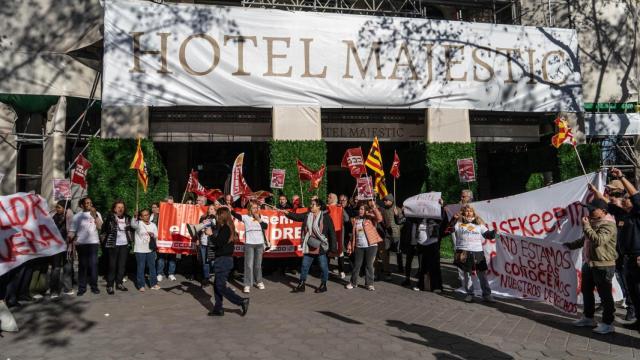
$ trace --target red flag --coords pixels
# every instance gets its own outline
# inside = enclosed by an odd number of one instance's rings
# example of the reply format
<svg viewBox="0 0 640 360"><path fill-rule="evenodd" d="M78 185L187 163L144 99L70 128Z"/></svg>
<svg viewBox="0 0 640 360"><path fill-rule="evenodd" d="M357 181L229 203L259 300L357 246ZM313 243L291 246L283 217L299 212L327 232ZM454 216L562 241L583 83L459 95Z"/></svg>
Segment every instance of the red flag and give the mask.
<svg viewBox="0 0 640 360"><path fill-rule="evenodd" d="M364 163L362 149L359 147L347 149L344 155L342 160L341 167L345 168L349 168L351 175L356 178L359 178L361 175L366 173L366 169Z"/></svg>
<svg viewBox="0 0 640 360"><path fill-rule="evenodd" d="M198 172L193 169L190 174L187 186L187 192L191 192L199 196L205 196L209 200L213 202L217 201L223 194L222 190L216 189L208 189L199 183Z"/></svg>
<svg viewBox="0 0 640 360"><path fill-rule="evenodd" d="M86 179L86 175L88 171L93 165L81 154L76 158L76 166L73 171L72 177L71 179L72 183L75 183L79 185L86 190L87 186Z"/></svg>
<svg viewBox="0 0 640 360"><path fill-rule="evenodd" d="M242 197L244 203L246 199L251 194L251 190L245 180L243 176L242 170L244 157L244 153L240 153L236 158L232 169L232 173L230 191L234 201Z"/></svg>
<svg viewBox="0 0 640 360"><path fill-rule="evenodd" d="M139 137L136 152L130 166L130 169L135 169L137 172L137 176L140 183L143 187L143 190L146 194L148 185L148 174L143 152L141 148L141 140Z"/></svg>
<svg viewBox="0 0 640 360"><path fill-rule="evenodd" d="M313 171L308 167L302 163L298 158L297 161L297 167L300 181L308 181L312 180L313 175Z"/></svg>
<svg viewBox="0 0 640 360"><path fill-rule="evenodd" d="M313 190L318 188L323 178L325 171L325 165L323 164L319 170L315 172L312 173L312 177L310 183L310 189Z"/></svg>
<svg viewBox="0 0 640 360"><path fill-rule="evenodd" d="M400 168L399 170L400 164L400 160L397 154L398 153L394 151L394 159L389 173L396 179L400 177Z"/></svg>

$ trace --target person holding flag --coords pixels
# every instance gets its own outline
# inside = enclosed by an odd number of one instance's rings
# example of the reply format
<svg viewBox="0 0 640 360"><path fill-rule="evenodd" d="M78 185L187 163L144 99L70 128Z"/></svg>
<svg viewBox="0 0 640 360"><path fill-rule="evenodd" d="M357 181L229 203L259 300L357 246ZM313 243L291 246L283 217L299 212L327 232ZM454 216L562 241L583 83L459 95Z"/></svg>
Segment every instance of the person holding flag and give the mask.
<svg viewBox="0 0 640 360"><path fill-rule="evenodd" d="M380 199L385 198L388 194L385 182L385 175L383 167L381 152L379 142L377 137L375 137L366 160L365 162L365 166L373 171L375 175L374 188ZM378 273L382 272L386 279L390 279L391 274L390 269L389 253L391 246L391 239L385 236L383 245L378 247L378 257L379 261L377 265Z"/></svg>

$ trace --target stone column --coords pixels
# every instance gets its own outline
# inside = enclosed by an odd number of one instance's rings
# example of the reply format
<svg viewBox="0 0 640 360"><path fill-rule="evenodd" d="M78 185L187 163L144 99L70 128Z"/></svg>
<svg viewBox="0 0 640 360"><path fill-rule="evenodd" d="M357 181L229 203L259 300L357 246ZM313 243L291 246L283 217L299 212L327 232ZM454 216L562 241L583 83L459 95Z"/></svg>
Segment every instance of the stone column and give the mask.
<svg viewBox="0 0 640 360"><path fill-rule="evenodd" d="M0 182L0 195L7 195L15 193L17 189L16 185L17 165L17 142L14 134L14 124L17 119L17 114L10 105L0 103L0 160L0 173L4 174L3 178Z"/></svg>
<svg viewBox="0 0 640 360"><path fill-rule="evenodd" d="M66 179L65 170L66 138L65 133L67 104L66 97L61 96L57 104L50 108L47 115L47 120L45 126L45 138L43 144L43 152L41 194L48 202L51 207L55 204L55 200L53 196L53 179Z"/></svg>
<svg viewBox="0 0 640 360"><path fill-rule="evenodd" d="M320 107L310 106L274 106L272 113L272 135L274 140L294 140L298 141L311 140L322 140L321 115Z"/></svg>
<svg viewBox="0 0 640 360"><path fill-rule="evenodd" d="M139 137L146 138L149 136L149 108L144 106L124 106L122 107L103 107L101 114L101 138L108 138L135 139Z"/></svg>
<svg viewBox="0 0 640 360"><path fill-rule="evenodd" d="M426 124L426 141L430 143L435 142L448 142L467 143L471 142L470 131L469 111L465 109L454 109L428 108L426 112L425 120Z"/></svg>

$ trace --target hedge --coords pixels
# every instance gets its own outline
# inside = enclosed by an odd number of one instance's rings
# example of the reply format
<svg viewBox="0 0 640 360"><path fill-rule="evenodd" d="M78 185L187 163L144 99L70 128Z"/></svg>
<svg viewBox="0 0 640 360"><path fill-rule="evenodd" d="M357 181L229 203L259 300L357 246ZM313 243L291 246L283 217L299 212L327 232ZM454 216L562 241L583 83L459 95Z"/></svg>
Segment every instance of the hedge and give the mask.
<svg viewBox="0 0 640 360"><path fill-rule="evenodd" d="M326 163L326 154L327 150L325 141L288 141L272 140L270 143L270 169L286 169L285 183L282 192L290 199L295 194L300 194L300 185L298 179L298 174L296 160L299 159L312 170L316 170ZM305 205L309 205L309 199L317 193L321 200L326 198L326 179L327 173L325 170L325 174L318 191L309 192L309 182L303 182L302 185ZM273 189L274 195L278 195L280 191L277 189Z"/></svg>
<svg viewBox="0 0 640 360"><path fill-rule="evenodd" d="M545 185L544 177L542 173L532 173L529 178L526 184L526 191L531 191L544 187Z"/></svg>
<svg viewBox="0 0 640 360"><path fill-rule="evenodd" d="M108 139L92 138L88 150L88 159L92 165L88 173L88 192L96 208L104 214L109 211L112 203L117 199L123 199L131 215L135 211L137 175L135 170L129 168L137 147L137 141L125 139ZM139 189L139 209L149 208L153 202L160 201L166 198L168 194L168 176L159 154L155 148L152 141L144 139L141 143L149 177L148 192L144 192L141 185Z"/></svg>
<svg viewBox="0 0 640 360"><path fill-rule="evenodd" d="M568 145L563 145L558 150L558 165L560 181L564 181L584 174L577 158L576 153L572 146ZM581 144L577 146L577 148L587 173L599 170L602 162L602 151L599 143L590 143L588 144Z"/></svg>
<svg viewBox="0 0 640 360"><path fill-rule="evenodd" d="M442 193L444 203L457 203L460 198L460 194L461 190L469 188L477 195L477 182L473 182L469 184L460 182L457 169L457 159L470 158L474 159L476 174L477 179L478 173L475 143L425 143L426 151L426 191L438 191Z"/></svg>

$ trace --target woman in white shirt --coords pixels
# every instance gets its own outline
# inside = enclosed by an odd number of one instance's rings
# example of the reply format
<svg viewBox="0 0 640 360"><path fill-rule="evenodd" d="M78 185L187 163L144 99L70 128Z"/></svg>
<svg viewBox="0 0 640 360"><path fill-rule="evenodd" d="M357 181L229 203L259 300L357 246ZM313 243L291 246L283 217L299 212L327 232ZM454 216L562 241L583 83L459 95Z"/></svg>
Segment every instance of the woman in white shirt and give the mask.
<svg viewBox="0 0 640 360"><path fill-rule="evenodd" d="M155 266L156 252L156 241L158 233L157 225L150 221L150 210L144 209L139 212L139 219L131 221L131 226L135 231L134 251L137 265L136 272L136 287L140 292L145 292L145 265L149 272L149 284L151 289L156 290L161 289L157 284L157 278Z"/></svg>
<svg viewBox="0 0 640 360"><path fill-rule="evenodd" d="M481 218L477 216L474 209L469 205L464 205L458 214L454 215L452 222L455 222L454 228L456 241L455 246L456 253L454 259L455 264L464 272L464 285L467 295L465 298L465 302L472 302L474 293L473 283L469 281L473 271L475 270L481 286L483 299L488 302L494 302L486 276L486 272L488 268L482 245L484 239L495 238L495 231L489 231Z"/></svg>
<svg viewBox="0 0 640 360"><path fill-rule="evenodd" d="M250 201L247 205L248 215L242 215L238 214L233 211L231 213L236 219L243 222L245 228L244 237L245 241L244 250L244 293L249 293L251 286L255 283L256 287L261 290L265 288L262 278L262 260L264 251L270 247L270 244L266 238L264 231L267 228L268 224L262 221L259 211L259 204L254 201Z"/></svg>

